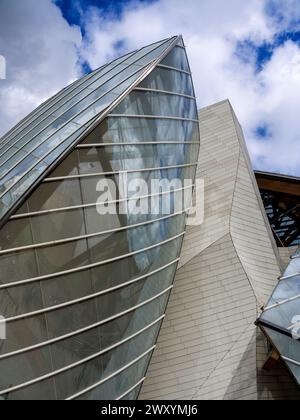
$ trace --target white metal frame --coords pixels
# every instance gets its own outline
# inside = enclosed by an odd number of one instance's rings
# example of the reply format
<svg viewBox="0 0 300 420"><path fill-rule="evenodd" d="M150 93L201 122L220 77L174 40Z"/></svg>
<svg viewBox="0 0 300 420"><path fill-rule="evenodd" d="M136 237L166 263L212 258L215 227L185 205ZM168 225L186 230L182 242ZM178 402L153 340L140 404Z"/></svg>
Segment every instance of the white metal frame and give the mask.
<svg viewBox="0 0 300 420"><path fill-rule="evenodd" d="M112 288L108 289L89 295L70 301L65 302L61 304L49 307L44 308L40 310L35 311L0 320L0 324L5 323L7 324L21 320L44 314L69 307L84 302L100 297L113 292L127 287L131 285L139 282L145 279L153 276L157 274L178 263L179 258L170 263L153 271L129 281L120 284ZM12 355L13 354L25 353L25 349L21 349L18 353L12 351ZM6 355L0 355L0 359L8 357L7 353Z"/></svg>
<svg viewBox="0 0 300 420"><path fill-rule="evenodd" d="M75 81L53 97L49 99L39 107L27 116L15 127L6 134L3 140L7 140L6 143L1 143L0 147L8 143L8 141L12 139L11 135L25 123L27 123L27 127L31 123L32 117L39 113L40 113L39 117L40 116L44 115L46 111L48 112L53 106L58 104L60 100L64 98L66 94L68 95L76 90L90 79L94 78L92 83L88 84L85 88L80 90L79 93L104 76L109 72L101 73L101 71L112 65L116 61L121 60L116 66L116 68L120 65L127 61L128 59L144 49L144 47L141 48L129 53L122 57L117 58L111 62L105 64L98 69L82 78L80 81ZM156 42L145 47L148 47L153 45L158 44L157 47L150 50L147 54L151 52L168 41L171 41L172 38L168 38L160 42ZM54 103L51 106L41 113L39 112L52 102ZM71 99L77 95L78 94L74 95L66 101L61 104L63 105L70 99ZM30 129L25 135L31 131ZM142 58L146 55L139 57ZM44 120L42 120L38 123L40 123ZM95 76L100 76L95 78ZM1 153L0 157L3 155ZM69 89L73 87L73 89Z"/></svg>
<svg viewBox="0 0 300 420"><path fill-rule="evenodd" d="M149 354L153 352L156 347L155 345L148 350L140 356L128 364L112 374L106 378L77 393L66 399L68 401L73 400L89 392L116 376L126 370Z"/></svg>
<svg viewBox="0 0 300 420"><path fill-rule="evenodd" d="M186 71L185 70L174 67L161 64L159 64L155 67L160 68L171 70L182 73L192 76L192 72Z"/></svg>
<svg viewBox="0 0 300 420"><path fill-rule="evenodd" d="M288 358L284 356L281 356L284 361L288 362L297 366L300 366L300 362L298 362L292 359Z"/></svg>
<svg viewBox="0 0 300 420"><path fill-rule="evenodd" d="M140 304L130 308L127 310L88 326L54 338L49 340L26 347L0 355L0 360L6 359L12 357L42 348L81 334L99 327L100 326L115 320L137 310L151 302L157 299L156 295L154 298L150 298ZM133 281L129 282L123 286L118 287L107 290L100 294L91 295L81 299L75 302L67 302L72 305L78 303L84 299L87 300L92 299L96 297L101 296L101 294L106 294L134 283L153 275L150 273L146 275ZM175 260L174 262L169 265L170 266L174 265L179 261ZM165 266L161 271L169 267Z"/></svg>
<svg viewBox="0 0 300 420"><path fill-rule="evenodd" d="M123 398L132 392L137 388L144 382L146 378L144 376L140 381L128 390L122 394L122 395L117 398L116 397L116 401L122 400Z"/></svg>
<svg viewBox="0 0 300 420"><path fill-rule="evenodd" d="M115 204L132 201L139 200L172 194L194 188L196 184L192 184L188 186L178 189L170 190L148 195L141 196L135 197L130 197L122 199L103 202L92 203L84 204L73 206L57 208L46 210L42 210L38 211L19 214L14 215L10 217L10 220L14 220L31 217L49 214L63 212L88 208L92 208L97 206Z"/></svg>
<svg viewBox="0 0 300 420"><path fill-rule="evenodd" d="M127 338L99 352L83 359L77 362L55 371L50 372L50 373L18 385L0 391L0 396L19 390L53 377L77 367L97 358L110 351L116 348L125 343L130 341L136 337L149 329L158 323L161 322L164 317L164 315L155 321L150 324ZM161 295L165 294L172 289L170 288L164 291Z"/></svg>
<svg viewBox="0 0 300 420"><path fill-rule="evenodd" d="M264 311L267 311L283 305L284 304L292 302L298 299L300 299L300 295L297 295L293 297L279 302L275 304L268 306L265 308L264 307Z"/></svg>
<svg viewBox="0 0 300 420"><path fill-rule="evenodd" d="M184 210L180 212L174 213L151 220L144 222L134 224L98 232L68 238L51 241L40 243L36 243L20 247L13 248L2 250L0 252L0 256L9 254L14 253L26 251L33 249L37 249L70 243L71 242L75 242L83 240L116 233L138 228L144 226L146 226L170 219L174 217L182 215L190 210L190 208Z"/></svg>
<svg viewBox="0 0 300 420"><path fill-rule="evenodd" d="M168 95L181 97L192 100L196 100L197 98L194 96L184 94L175 92L167 91L158 89L146 88L140 87L136 87L136 88L132 90L134 91L149 92L165 94Z"/></svg>
<svg viewBox="0 0 300 420"><path fill-rule="evenodd" d="M122 173L131 173L152 172L173 169L181 168L194 167L198 166L198 162L194 163L170 166L151 168L132 169L124 170L107 172L103 172L87 174L78 174L74 175L46 178L43 181L44 183L51 182L61 181L73 179L79 179L97 177L103 177L107 176L118 175Z"/></svg>
<svg viewBox="0 0 300 420"><path fill-rule="evenodd" d="M184 236L186 232L182 232L182 233L157 244L123 255L118 256L107 260L91 264L84 266L77 267L72 269L54 273L37 277L4 284L0 284L0 290L31 283L37 282L54 278L59 277L70 274L83 271L94 268L124 259L128 258L158 247L170 242L174 241L174 240Z"/></svg>

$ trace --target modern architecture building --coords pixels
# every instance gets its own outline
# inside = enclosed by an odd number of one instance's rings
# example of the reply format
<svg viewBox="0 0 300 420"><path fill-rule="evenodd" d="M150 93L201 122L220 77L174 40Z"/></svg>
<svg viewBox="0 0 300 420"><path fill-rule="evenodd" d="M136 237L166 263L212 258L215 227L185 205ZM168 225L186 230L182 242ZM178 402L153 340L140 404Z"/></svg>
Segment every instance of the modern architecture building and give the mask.
<svg viewBox="0 0 300 420"><path fill-rule="evenodd" d="M298 384L300 347L298 341L291 338L290 326L300 310L299 301L299 260L293 258L292 278L283 277L270 301L270 297L297 246L284 247L282 231L289 245L297 245L296 236L292 230L293 242L288 239L287 225L297 226L299 236L299 225L290 222L291 215L288 198L300 204L299 190L291 188L298 186L300 180L253 172L240 125L229 102L225 101L201 110L199 114L201 139L197 177L205 179L205 215L203 224L187 228L180 260L166 316L141 394L142 399L196 399L239 400L300 399ZM281 185L280 211L276 210L276 216L283 222L277 223L265 194L272 195L279 180ZM259 317L258 327L254 324ZM291 297L292 303L285 302ZM266 310L261 317L263 306Z"/></svg>
<svg viewBox="0 0 300 420"><path fill-rule="evenodd" d="M2 138L0 144L0 313L0 328L5 329L6 339L0 339L0 398L9 400L24 399L77 400L192 399L299 399L300 348L297 336L297 309L300 287L299 260L295 253L299 244L299 179L253 172L240 126L228 100L198 111L191 73L182 37L176 36L148 46L115 60L77 81L40 106ZM204 222L187 226L187 218L193 195L196 175L205 182ZM294 256L283 277L290 255Z"/></svg>

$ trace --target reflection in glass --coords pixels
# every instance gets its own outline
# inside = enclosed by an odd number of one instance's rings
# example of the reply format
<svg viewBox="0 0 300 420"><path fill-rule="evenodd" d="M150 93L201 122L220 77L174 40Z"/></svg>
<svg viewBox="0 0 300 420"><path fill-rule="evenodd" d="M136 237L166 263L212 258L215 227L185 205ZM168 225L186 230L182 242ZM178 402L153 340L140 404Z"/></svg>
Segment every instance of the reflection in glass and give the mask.
<svg viewBox="0 0 300 420"><path fill-rule="evenodd" d="M185 50L184 49L179 47L175 47L161 62L161 64L188 72L190 72L190 70Z"/></svg>
<svg viewBox="0 0 300 420"><path fill-rule="evenodd" d="M190 96L194 94L193 86L191 76L184 73L163 68L156 68L139 86L139 87L151 89L167 91L168 92L172 91L175 93L184 94Z"/></svg>
<svg viewBox="0 0 300 420"><path fill-rule="evenodd" d="M124 395L124 399L136 398L139 390L136 386L144 377L157 336L177 267L186 221L185 206L178 212L176 205L182 198L180 191L174 192L173 180L185 181L194 179L199 149L199 129L197 120L197 110L191 78L187 73L158 67L141 82L139 87L170 92L133 90L114 111L123 115L105 118L82 141L88 148L76 147L79 137L101 113L107 107L137 80L144 66L160 58L171 44L184 44L176 37L134 52L102 68L66 89L41 107L6 137L0 148L0 174L2 178L0 215L4 215L34 187L15 217L9 220L0 232L0 285L1 314L10 319L7 325L7 338L0 347L0 369L3 374L0 379L0 390L26 383L61 369L60 373L4 395L5 399L115 399ZM99 198L99 181L113 180L118 185L114 200L122 200L120 185L126 185L129 212L123 212L119 202L113 214L99 216L96 206ZM161 62L165 65L189 71L189 67L184 49L176 46ZM156 198L135 198L138 182L143 180L148 187L147 194ZM34 185L54 163L56 167L40 185ZM148 204L145 214L132 212L134 201L142 208ZM129 171L126 183L118 171ZM161 186L152 183L156 180L169 181ZM14 251L10 249L30 246ZM125 117L135 113L137 117Z"/></svg>
<svg viewBox="0 0 300 420"><path fill-rule="evenodd" d="M176 120L161 119L131 118L122 117L114 118L109 117L90 133L83 142L83 144L112 143L117 143L122 142L126 143L141 142L163 142L184 142L199 141L198 126L196 122Z"/></svg>
<svg viewBox="0 0 300 420"><path fill-rule="evenodd" d="M150 115L182 118L193 120L197 120L197 108L194 99L190 99L185 97L150 91L134 91L123 100L120 105L115 108L112 114L133 115Z"/></svg>
<svg viewBox="0 0 300 420"><path fill-rule="evenodd" d="M300 305L300 262L299 258L293 258L286 270L283 276L280 280L258 322L269 338L272 344L283 358L291 359L295 363L288 363L288 366L298 382L300 383L299 371L300 357L299 329L300 321L300 313L299 309Z"/></svg>

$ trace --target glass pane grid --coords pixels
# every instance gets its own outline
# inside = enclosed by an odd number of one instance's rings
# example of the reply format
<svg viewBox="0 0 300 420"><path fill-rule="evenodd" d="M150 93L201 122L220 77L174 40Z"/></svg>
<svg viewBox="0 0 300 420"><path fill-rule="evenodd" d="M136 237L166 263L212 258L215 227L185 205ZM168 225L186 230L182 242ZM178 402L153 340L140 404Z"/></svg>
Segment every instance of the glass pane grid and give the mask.
<svg viewBox="0 0 300 420"><path fill-rule="evenodd" d="M263 328L271 341L286 362L285 358L290 359L295 363L288 363L290 369L299 383L300 375L294 372L298 370L297 364L300 364L300 356L299 327L300 315L299 311L300 305L300 258L294 258L291 261L278 285L275 289L268 303L259 320Z"/></svg>
<svg viewBox="0 0 300 420"><path fill-rule="evenodd" d="M12 157L7 154L7 157L2 164L2 168L7 180L13 180L12 182L2 181L3 187L7 189L7 194L6 198L2 193L0 211L0 217L3 217L13 205L29 187L29 185L34 183L47 168L41 164L38 170L32 168L33 173L26 177L26 171L30 171L31 162L26 164L26 156L21 156L18 162L11 162ZM131 75L127 73L130 68L130 63L136 62L137 64L144 65L151 62L154 57L157 58L172 41L169 41L150 46L135 53L129 58L128 67L123 72L125 77L129 78L122 88L118 93L110 95L105 99L96 101L94 104L89 106L84 100L80 102L80 106L69 111L68 118L73 118L78 114L78 119L74 119L81 127L86 124L99 113L102 111L124 91L127 89L134 80L130 79ZM64 140L75 133L79 126L72 129L72 119L70 126L63 118L60 124L63 128L59 129L59 125L52 124L45 130L43 128L41 133L38 132L31 138L28 133L29 139L23 138L23 146L31 144L27 154L32 154L41 143L46 151L52 149L51 137L49 142L48 136L56 136L52 141L58 141L60 134ZM17 192L9 192L17 182L13 173L17 171L21 177L28 178ZM51 158L47 159L48 165L53 164L56 154ZM85 108L86 110L85 114L79 115ZM117 84L117 80L115 80L114 84ZM137 77L141 73L137 73Z"/></svg>
<svg viewBox="0 0 300 420"><path fill-rule="evenodd" d="M42 182L28 198L19 213L27 217L13 218L0 230L1 253L0 297L5 304L5 316L9 319L7 331L8 338L0 350L0 370L7 373L0 377L0 394L7 399L79 399L135 399L139 389L138 384L144 377L158 333L176 271L186 223L186 215L184 211L177 214L175 204L180 198L179 191L166 194L150 191L159 198L155 202L156 213L137 214L129 212L124 214L119 203L114 214L100 215L95 206L99 198L98 181L109 180L120 186L120 171L128 171L128 183L143 180L149 187L153 180L194 180L196 168L194 164L199 152L199 128L197 123L185 119L196 118L196 100L178 95L194 96L190 75L157 67L141 85L146 88L167 91L175 94L170 96L163 92L133 91L120 103L118 110L122 115L115 118L108 117L83 139L82 145L109 143L101 148L92 146L76 149L48 176L61 179L49 182ZM24 142L20 151L31 154L23 168L13 168L12 162L25 161L22 154L10 158L11 174L6 176L2 204L8 208L25 194L27 190L64 152L66 146L72 146L77 138L71 125L64 132L61 125L76 115L77 107L69 91L68 101L54 116L61 119L56 127L52 123L51 148L46 156L50 143L38 144L35 150ZM87 108L87 112L73 119L79 126L86 123L123 92L141 74L140 67L158 58L178 38L173 38L140 50L126 57L123 63L139 71L103 100L89 90L99 85L93 78L86 79L76 92ZM184 49L179 46L169 53L165 61L177 68L190 69ZM135 112L140 118L126 118L126 112ZM180 120L165 120L164 115L179 116ZM107 80L107 87L98 89L103 93L112 83ZM79 92L82 87L86 87L86 97ZM152 120L143 117L145 112L153 116ZM11 372L14 365L22 366L19 370ZM9 152L6 148L3 154L3 163ZM43 124L41 114L35 125ZM61 130L60 137L56 136L56 129ZM149 197L138 202L148 203ZM20 330L31 332L20 335ZM92 106L89 99L97 100ZM59 100L52 105L58 108ZM166 204L171 205L165 214Z"/></svg>

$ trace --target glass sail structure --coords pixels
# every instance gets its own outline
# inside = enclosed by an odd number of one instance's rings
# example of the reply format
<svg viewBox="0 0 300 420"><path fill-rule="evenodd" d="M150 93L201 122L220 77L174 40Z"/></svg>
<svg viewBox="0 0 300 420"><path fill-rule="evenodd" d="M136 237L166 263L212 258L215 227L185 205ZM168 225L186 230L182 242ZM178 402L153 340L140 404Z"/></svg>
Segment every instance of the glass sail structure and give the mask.
<svg viewBox="0 0 300 420"><path fill-rule="evenodd" d="M292 258L290 263L274 292L271 298L258 321L258 323L273 345L281 356L298 383L300 384L300 252L298 251Z"/></svg>
<svg viewBox="0 0 300 420"><path fill-rule="evenodd" d="M118 59L94 72L70 86L40 107L30 115L14 129L1 139L0 148L0 219L5 217L44 174L57 160L62 158L96 120L101 118L103 112L114 105L131 86L147 73L154 63L174 42L174 38L145 47Z"/></svg>
<svg viewBox="0 0 300 420"><path fill-rule="evenodd" d="M177 206L185 192L191 199L199 151L199 128L196 102L190 69L182 37L172 37L129 54L106 65L68 87L42 105L3 137L0 144L0 220L0 313L6 321L6 340L0 340L0 397L7 400L26 399L75 400L136 399L144 379L165 312L178 262L186 224L188 208ZM136 206L147 211L132 211ZM186 187L182 185L185 180L191 180ZM110 205L115 211L106 211Z"/></svg>

